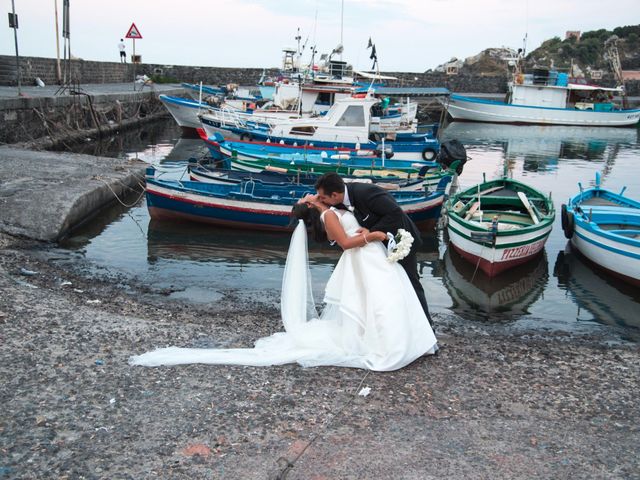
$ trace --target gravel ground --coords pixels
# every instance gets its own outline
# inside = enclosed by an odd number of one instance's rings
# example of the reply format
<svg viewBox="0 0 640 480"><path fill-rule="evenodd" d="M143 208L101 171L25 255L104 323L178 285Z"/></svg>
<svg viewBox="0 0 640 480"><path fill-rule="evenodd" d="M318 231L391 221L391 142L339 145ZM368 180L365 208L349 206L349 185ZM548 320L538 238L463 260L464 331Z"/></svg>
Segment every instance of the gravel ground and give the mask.
<svg viewBox="0 0 640 480"><path fill-rule="evenodd" d="M338 368L192 366L152 368L128 366L128 356L166 345L195 346L250 346L254 340L279 329L278 298L262 295L251 302L229 290L216 304L189 305L170 300L145 286L100 279L49 261L42 246L0 235L0 405L0 478L117 479L175 478L290 479L459 479L464 478L521 479L539 478L640 479L639 381L639 347L603 335L580 336L557 332L499 333L487 325L470 325L455 317L437 317L438 335L444 347L438 356L422 358L399 372L380 373ZM368 396L356 395L364 386L371 388Z"/></svg>

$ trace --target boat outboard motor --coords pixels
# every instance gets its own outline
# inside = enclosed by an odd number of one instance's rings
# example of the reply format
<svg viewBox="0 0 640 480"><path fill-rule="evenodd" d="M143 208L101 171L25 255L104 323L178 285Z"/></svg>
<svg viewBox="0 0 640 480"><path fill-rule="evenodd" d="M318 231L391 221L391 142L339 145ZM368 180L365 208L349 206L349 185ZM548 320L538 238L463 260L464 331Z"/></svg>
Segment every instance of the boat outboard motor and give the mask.
<svg viewBox="0 0 640 480"><path fill-rule="evenodd" d="M392 146L386 145L385 144L384 150L385 158L387 159L391 159L394 155L394 154ZM382 157L382 149L379 147L374 150L374 155L377 157Z"/></svg>
<svg viewBox="0 0 640 480"><path fill-rule="evenodd" d="M460 165L456 168L456 172L459 176L463 171L463 167L467 160L467 155L466 150L463 144L457 140L449 140L441 143L440 149L436 158L436 161L441 164L443 168L449 168L454 162L458 161Z"/></svg>

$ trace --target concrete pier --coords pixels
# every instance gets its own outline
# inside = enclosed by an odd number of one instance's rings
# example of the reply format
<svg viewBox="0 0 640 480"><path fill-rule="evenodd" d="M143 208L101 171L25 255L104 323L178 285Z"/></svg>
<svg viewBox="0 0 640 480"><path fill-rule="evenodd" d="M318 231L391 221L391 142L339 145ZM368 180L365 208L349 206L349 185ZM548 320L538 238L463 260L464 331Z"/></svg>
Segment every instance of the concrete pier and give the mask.
<svg viewBox="0 0 640 480"><path fill-rule="evenodd" d="M65 236L70 230L88 220L106 206L129 194L135 191L141 192L144 172L146 164L137 160L126 160L77 154L27 150L0 146L0 232L47 242L57 241Z"/></svg>

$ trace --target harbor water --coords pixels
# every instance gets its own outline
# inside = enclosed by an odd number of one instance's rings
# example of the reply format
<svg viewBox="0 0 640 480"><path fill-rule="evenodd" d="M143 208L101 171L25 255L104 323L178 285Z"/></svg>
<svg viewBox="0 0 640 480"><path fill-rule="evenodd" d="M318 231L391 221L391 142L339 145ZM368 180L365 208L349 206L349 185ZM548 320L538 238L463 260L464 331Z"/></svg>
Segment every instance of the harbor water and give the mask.
<svg viewBox="0 0 640 480"><path fill-rule="evenodd" d="M445 128L442 139L458 139L466 146L470 159L458 181L462 188L506 173L552 195L557 213L554 227L543 254L537 260L490 279L448 247L446 232L439 230L427 235L418 257L422 280L432 312L436 314L454 314L464 322L486 322L505 329L562 330L572 333L588 333L606 329L624 340L640 341L640 291L598 270L570 249L560 225L560 205L577 193L579 182L586 188L593 185L596 172L601 172L603 187L618 191L626 186L628 195L640 199L640 147L637 129L573 127L521 126L454 122ZM289 239L288 234L239 231L196 224L159 222L150 219L144 198L134 197L111 209L68 239L56 253L56 261L87 265L93 273L147 285L151 291L185 302L212 302L231 289L236 295L249 297L279 292ZM184 136L172 120L148 125L141 129L100 142L90 140L71 149L82 153L133 158L156 164L166 177L177 178L185 174L187 159L207 157L208 153L201 139ZM337 248L312 243L309 249L315 299L321 299L323 288L340 254Z"/></svg>

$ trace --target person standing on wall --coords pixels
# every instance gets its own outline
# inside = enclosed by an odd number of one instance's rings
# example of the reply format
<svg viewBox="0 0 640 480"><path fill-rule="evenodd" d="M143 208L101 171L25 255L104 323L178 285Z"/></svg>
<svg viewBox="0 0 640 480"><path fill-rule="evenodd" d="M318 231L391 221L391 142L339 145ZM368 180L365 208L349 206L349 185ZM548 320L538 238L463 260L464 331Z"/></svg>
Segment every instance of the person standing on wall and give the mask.
<svg viewBox="0 0 640 480"><path fill-rule="evenodd" d="M118 45L119 50L120 54L120 59L121 63L126 63L126 58L125 45L123 41L123 39L121 39L119 44Z"/></svg>

